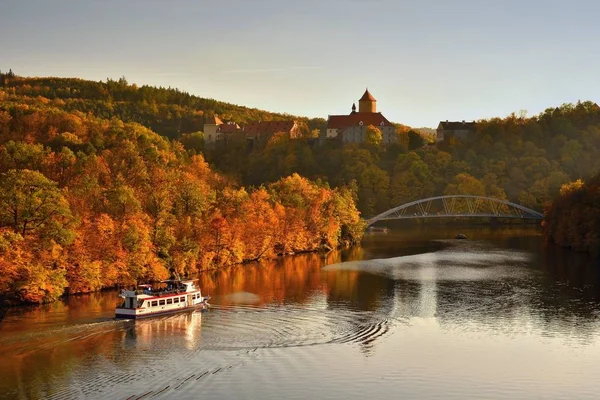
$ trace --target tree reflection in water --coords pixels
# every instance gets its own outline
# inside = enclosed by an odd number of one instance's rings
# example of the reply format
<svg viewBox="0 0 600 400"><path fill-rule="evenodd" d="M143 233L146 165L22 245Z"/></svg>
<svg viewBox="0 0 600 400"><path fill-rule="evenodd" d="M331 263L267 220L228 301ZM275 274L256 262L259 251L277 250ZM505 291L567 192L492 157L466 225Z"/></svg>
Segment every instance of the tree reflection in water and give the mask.
<svg viewBox="0 0 600 400"><path fill-rule="evenodd" d="M444 338L468 338L475 334L502 340L525 337L550 338L583 346L594 345L599 332L600 298L598 265L588 257L551 246L543 246L537 232L463 230L471 240L458 242L446 239L454 230L437 229L424 238L415 233L367 238L363 247L323 254L306 254L203 272L199 278L203 293L212 295L213 309L206 313L191 312L139 321L116 321L112 319L118 299L114 291L69 298L49 305L11 309L1 323L0 338L3 356L0 360L0 396L15 398L120 396L130 391L143 394L143 390L173 389L177 384L241 365L266 350L321 346L319 351L328 354L329 346L344 345L356 351L344 353L376 359L385 342L392 341L402 348L407 334L425 335L423 343L445 345Z"/></svg>

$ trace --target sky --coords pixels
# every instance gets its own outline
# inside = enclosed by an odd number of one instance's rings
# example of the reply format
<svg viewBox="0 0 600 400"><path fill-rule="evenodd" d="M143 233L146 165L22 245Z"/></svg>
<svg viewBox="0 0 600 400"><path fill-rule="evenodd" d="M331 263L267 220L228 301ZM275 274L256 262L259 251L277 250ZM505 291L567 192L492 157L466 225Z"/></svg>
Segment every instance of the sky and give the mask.
<svg viewBox="0 0 600 400"><path fill-rule="evenodd" d="M588 100L600 102L600 1L592 0L370 0L52 0L0 0L0 70L24 76L55 76L102 80L125 76L130 83L175 87L199 96L267 110L325 119L330 114L346 114L368 86L380 110L389 120L416 127L436 127L440 120L473 120L503 116L526 109L531 116L564 103Z"/></svg>

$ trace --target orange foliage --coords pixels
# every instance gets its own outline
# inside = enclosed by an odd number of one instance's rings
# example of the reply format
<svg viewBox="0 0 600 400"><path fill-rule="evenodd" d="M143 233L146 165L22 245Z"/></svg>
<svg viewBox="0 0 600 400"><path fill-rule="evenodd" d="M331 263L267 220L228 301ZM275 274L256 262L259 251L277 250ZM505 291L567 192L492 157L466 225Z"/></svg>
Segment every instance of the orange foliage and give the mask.
<svg viewBox="0 0 600 400"><path fill-rule="evenodd" d="M66 290L70 293L86 293L104 288L167 279L173 270L181 276L195 275L199 270L277 256L283 254L335 248L340 244L354 244L361 236L363 227L350 192L320 186L295 174L265 187L247 189L213 172L201 155L188 155L180 144L170 142L138 124L103 120L79 113L70 114L51 108L48 102L39 102L37 108L15 107L11 113L0 111L0 155L6 155L0 163L0 181L17 195L0 197L1 201L13 205L14 213L0 211L0 295L13 301L40 303L54 300ZM15 221L15 216L22 219L21 209L31 203L30 198L45 206L30 209L26 222ZM18 197L22 203L10 202Z"/></svg>

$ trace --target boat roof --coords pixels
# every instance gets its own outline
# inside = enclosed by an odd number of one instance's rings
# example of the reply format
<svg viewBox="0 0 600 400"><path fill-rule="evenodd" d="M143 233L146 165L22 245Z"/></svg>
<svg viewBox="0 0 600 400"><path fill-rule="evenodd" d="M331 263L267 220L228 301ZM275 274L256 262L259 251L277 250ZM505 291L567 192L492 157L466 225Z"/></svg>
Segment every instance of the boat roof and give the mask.
<svg viewBox="0 0 600 400"><path fill-rule="evenodd" d="M182 283L186 284L189 283L193 283L194 280L190 279L183 280L177 279L170 279L166 280L159 281L162 283Z"/></svg>
<svg viewBox="0 0 600 400"><path fill-rule="evenodd" d="M151 284L141 284L139 285L138 286L138 287L143 288L153 287L152 286Z"/></svg>

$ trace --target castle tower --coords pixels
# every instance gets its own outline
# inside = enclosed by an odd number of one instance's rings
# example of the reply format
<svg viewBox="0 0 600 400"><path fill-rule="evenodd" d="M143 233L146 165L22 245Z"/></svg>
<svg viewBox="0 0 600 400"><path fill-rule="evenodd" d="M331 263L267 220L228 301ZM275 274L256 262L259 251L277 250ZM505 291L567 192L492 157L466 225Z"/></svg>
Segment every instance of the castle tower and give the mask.
<svg viewBox="0 0 600 400"><path fill-rule="evenodd" d="M209 117L205 120L204 129L204 134L205 142L209 143L213 143L219 139L220 134L218 133L219 127L223 122L219 119L217 115L213 115L215 116Z"/></svg>
<svg viewBox="0 0 600 400"><path fill-rule="evenodd" d="M369 93L368 89L367 89L364 94L359 101L359 112L363 113L376 113L376 99Z"/></svg>

